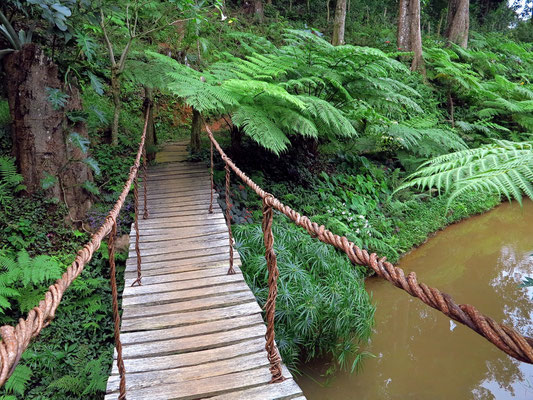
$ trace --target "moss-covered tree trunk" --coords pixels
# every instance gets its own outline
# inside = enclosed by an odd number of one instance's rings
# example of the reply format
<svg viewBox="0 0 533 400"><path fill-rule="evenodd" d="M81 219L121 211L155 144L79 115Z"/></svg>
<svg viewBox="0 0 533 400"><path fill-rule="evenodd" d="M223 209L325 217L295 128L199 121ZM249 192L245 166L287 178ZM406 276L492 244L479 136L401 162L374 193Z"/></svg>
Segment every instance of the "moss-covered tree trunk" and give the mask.
<svg viewBox="0 0 533 400"><path fill-rule="evenodd" d="M332 39L332 44L336 46L344 44L345 25L346 13L346 8L347 4L346 0L337 0L335 12Z"/></svg>
<svg viewBox="0 0 533 400"><path fill-rule="evenodd" d="M36 44L27 44L19 51L12 53L4 59L4 68L9 78L6 82L6 89L12 121L13 153L16 159L19 172L23 175L27 193L32 194L42 189L43 178L49 182L46 192L51 197L56 197L67 204L72 219L81 219L91 204L91 195L81 186L87 181L92 182L92 174L87 164L82 162L87 156L79 148L73 145L69 138L74 132L83 137L87 137L86 125L82 122L69 122L66 113L82 109L80 94L76 87L71 89L64 86L58 78L58 67L43 52ZM50 92L58 90L69 96L64 106L50 100Z"/></svg>
<svg viewBox="0 0 533 400"><path fill-rule="evenodd" d="M448 23L445 35L449 41L457 44L464 48L467 48L469 31L469 0L449 0L448 7L448 17L447 19Z"/></svg>

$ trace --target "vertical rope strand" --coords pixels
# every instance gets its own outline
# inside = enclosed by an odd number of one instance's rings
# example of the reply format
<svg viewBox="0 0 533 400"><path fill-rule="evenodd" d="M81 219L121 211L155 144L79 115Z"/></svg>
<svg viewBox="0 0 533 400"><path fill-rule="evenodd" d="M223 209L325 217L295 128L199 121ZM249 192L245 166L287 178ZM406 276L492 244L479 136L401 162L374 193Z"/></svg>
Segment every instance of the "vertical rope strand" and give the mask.
<svg viewBox="0 0 533 400"><path fill-rule="evenodd" d="M268 354L268 358L270 363L270 369L272 376L270 383L276 383L285 380L282 373L281 358L275 342L275 312L277 292L277 282L279 275L279 271L277 265L277 258L273 247L274 243L274 239L272 231L273 213L272 206L267 202L272 199L271 195L263 200L263 213L262 228L264 236L265 250L265 255L268 271L268 283L269 291L267 300L265 304L265 308L267 327L266 336L266 344L265 348Z"/></svg>
<svg viewBox="0 0 533 400"><path fill-rule="evenodd" d="M228 271L228 275L235 274L233 263L233 239L231 225L231 209L232 205L230 201L230 169L227 162L225 166L226 178L225 192L226 210L226 219L228 228L229 238L229 263L230 265Z"/></svg>
<svg viewBox="0 0 533 400"><path fill-rule="evenodd" d="M142 167L143 171L143 177L144 199L144 208L143 219L148 219L149 215L148 209L147 206L147 186L148 182L147 173L147 157L146 148L147 147L143 146L143 163Z"/></svg>
<svg viewBox="0 0 533 400"><path fill-rule="evenodd" d="M108 238L108 249L110 273L110 282L112 294L112 303L114 323L114 331L115 345L117 353L117 365L120 377L119 392L118 400L126 400L126 373L122 355L122 347L120 337L120 317L118 303L118 292L116 278L115 253L115 239L117 231L117 225L115 220L113 220L112 228Z"/></svg>
<svg viewBox="0 0 533 400"><path fill-rule="evenodd" d="M137 277L131 286L136 286L134 285L142 286L141 278L142 280L141 269L141 255L139 245L139 237L138 216L139 212L138 189L138 174L136 174L134 181L134 206L135 210L134 225L136 237L135 246L137 265Z"/></svg>
<svg viewBox="0 0 533 400"><path fill-rule="evenodd" d="M213 144L210 140L210 185L211 183L210 199L209 214L213 214L213 207L214 187L214 171L213 150Z"/></svg>

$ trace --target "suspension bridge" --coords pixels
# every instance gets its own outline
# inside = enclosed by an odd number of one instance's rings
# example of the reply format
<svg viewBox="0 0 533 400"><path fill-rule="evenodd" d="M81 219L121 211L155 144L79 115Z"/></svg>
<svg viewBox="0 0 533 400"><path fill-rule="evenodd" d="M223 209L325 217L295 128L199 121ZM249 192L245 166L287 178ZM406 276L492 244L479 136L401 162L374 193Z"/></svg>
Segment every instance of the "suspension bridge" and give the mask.
<svg viewBox="0 0 533 400"><path fill-rule="evenodd" d="M273 211L278 211L318 240L333 246L345 253L352 263L366 266L377 275L455 321L467 326L510 356L522 362L533 363L533 339L484 315L471 305L455 303L451 296L418 281L414 273L405 274L403 270L319 225L282 203L247 177L224 152L206 125L211 147L211 168L188 161L185 143L170 144L156 156L156 165L147 169L145 143L147 123L146 119L137 155L120 196L101 227L96 231L61 278L49 288L42 301L14 326L0 326L0 386L6 382L33 338L53 320L63 294L78 276L107 236L109 244L110 284L112 289L115 345L115 356L107 387L106 399L247 399L304 399L302 392L283 363L276 345L274 329L278 271L272 231ZM263 310L257 304L241 273L239 256L233 249L230 215L230 176L232 172L262 200L265 255L268 272L268 297ZM117 217L132 187L135 201L135 220L130 237L131 241L125 274L125 288L122 294L122 317L120 313L114 253ZM225 216L218 205L213 183L213 159L215 154L224 161L226 175Z"/></svg>

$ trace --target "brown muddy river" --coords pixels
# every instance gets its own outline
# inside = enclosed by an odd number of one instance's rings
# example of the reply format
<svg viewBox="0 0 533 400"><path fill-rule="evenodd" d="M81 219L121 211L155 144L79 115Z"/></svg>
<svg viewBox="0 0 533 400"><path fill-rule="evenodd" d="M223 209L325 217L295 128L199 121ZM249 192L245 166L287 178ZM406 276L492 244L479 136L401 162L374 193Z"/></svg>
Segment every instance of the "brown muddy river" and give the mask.
<svg viewBox="0 0 533 400"><path fill-rule="evenodd" d="M340 373L328 383L321 375L325 369L324 363L319 362L306 366L305 375L297 379L308 399L407 400L464 400L468 399L533 400L533 365L518 362L503 353L481 337L464 326L457 325L443 315L382 280L372 278L367 281L367 289L372 292L374 301L377 305L374 336L366 349L377 357L366 359L362 372L358 374ZM517 204L505 203L486 214L474 217L445 229L419 248L404 256L399 265L406 271L416 271L420 281L449 293L457 302L473 304L481 311L497 320L513 326L525 335L533 336L533 288L519 288L523 277L533 276L533 203L528 201L522 208Z"/></svg>

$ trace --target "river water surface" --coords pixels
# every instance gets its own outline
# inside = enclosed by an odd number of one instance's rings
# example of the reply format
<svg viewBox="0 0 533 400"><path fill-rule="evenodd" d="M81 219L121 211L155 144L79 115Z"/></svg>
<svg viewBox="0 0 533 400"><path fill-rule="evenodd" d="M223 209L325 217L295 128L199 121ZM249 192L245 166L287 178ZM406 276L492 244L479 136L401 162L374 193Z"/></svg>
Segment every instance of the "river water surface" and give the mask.
<svg viewBox="0 0 533 400"><path fill-rule="evenodd" d="M519 400L533 400L533 366L510 358L480 336L463 326L457 325L451 320L383 280L371 277L367 282L367 290L371 291L376 304L375 331L367 349L377 357L366 359L362 372L356 374L340 373L328 384L321 375L326 367L322 361L306 366L304 375L297 380L308 399L407 400L413 399L450 400L476 399ZM505 203L492 211L446 228L422 246L403 257L399 264L406 272L415 271L420 281L450 294L459 303L473 304L482 312L517 329L523 334L533 337L533 288L519 288L523 277L533 276L533 203L528 201L521 207L515 203Z"/></svg>

